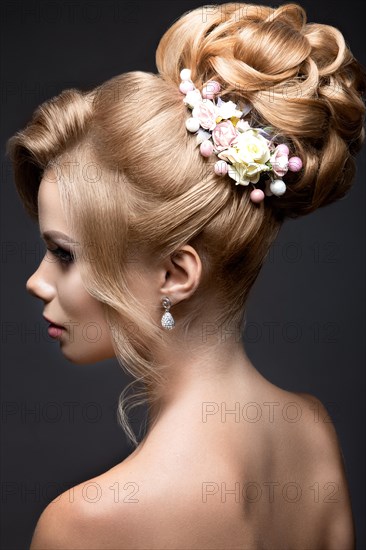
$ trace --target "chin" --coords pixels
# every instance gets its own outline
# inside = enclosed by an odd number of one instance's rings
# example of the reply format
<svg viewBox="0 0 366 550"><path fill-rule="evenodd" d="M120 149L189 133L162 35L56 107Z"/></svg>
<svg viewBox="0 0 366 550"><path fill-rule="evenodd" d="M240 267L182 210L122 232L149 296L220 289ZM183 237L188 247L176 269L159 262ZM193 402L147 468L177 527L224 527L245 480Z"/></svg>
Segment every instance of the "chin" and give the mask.
<svg viewBox="0 0 366 550"><path fill-rule="evenodd" d="M73 353L68 350L62 349L62 353L67 360L72 363L78 365L92 364L100 362L107 359L114 358L116 354L112 353L107 353L102 351L102 350L98 352L94 350L85 351L85 354L81 351L78 353Z"/></svg>

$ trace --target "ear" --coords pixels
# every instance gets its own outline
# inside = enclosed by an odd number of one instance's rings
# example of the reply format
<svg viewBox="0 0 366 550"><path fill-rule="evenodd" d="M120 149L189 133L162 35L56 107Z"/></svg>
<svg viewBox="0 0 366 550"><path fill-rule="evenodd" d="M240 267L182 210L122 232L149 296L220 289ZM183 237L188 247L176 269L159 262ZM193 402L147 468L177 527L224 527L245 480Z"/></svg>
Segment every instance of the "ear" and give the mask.
<svg viewBox="0 0 366 550"><path fill-rule="evenodd" d="M185 245L172 254L163 264L163 281L160 290L162 297L166 295L171 299L173 305L181 301L190 297L194 292L198 286L201 278L202 268L202 264L199 256L195 249L189 245Z"/></svg>

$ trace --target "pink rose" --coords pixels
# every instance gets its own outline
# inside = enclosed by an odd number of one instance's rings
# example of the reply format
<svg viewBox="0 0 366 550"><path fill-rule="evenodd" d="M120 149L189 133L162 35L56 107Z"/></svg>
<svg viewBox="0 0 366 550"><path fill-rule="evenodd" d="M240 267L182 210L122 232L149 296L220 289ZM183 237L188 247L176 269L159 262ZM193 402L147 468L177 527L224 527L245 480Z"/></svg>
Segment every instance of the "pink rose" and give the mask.
<svg viewBox="0 0 366 550"><path fill-rule="evenodd" d="M192 114L193 117L198 119L202 128L212 131L216 125L216 110L215 106L211 100L206 99L196 105L193 109Z"/></svg>
<svg viewBox="0 0 366 550"><path fill-rule="evenodd" d="M212 137L217 150L221 151L229 147L232 142L236 137L237 133L231 121L224 121L217 124L212 133Z"/></svg>
<svg viewBox="0 0 366 550"><path fill-rule="evenodd" d="M276 148L274 152L271 157L270 161L272 165L274 173L278 176L282 177L287 173L288 169L288 154L280 148Z"/></svg>

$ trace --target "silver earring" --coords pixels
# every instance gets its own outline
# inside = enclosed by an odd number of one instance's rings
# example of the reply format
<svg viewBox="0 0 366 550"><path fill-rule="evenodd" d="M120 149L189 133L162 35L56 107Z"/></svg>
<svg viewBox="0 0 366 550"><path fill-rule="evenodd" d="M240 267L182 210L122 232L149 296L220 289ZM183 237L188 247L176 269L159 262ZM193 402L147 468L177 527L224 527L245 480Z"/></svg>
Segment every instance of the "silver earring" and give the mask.
<svg viewBox="0 0 366 550"><path fill-rule="evenodd" d="M171 302L169 298L167 297L163 297L161 301L162 301L162 304L165 309L165 313L163 315L161 319L161 324L165 329L170 330L174 328L175 326L175 322L173 317L170 312Z"/></svg>

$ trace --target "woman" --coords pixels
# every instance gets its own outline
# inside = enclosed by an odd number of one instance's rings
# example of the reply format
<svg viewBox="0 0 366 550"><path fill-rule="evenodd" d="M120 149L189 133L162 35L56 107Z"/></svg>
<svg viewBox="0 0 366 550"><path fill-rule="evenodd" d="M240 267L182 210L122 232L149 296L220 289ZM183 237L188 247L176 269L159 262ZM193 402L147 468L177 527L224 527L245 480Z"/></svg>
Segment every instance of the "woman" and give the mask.
<svg viewBox="0 0 366 550"><path fill-rule="evenodd" d="M317 397L285 391L266 380L249 360L241 340L247 297L284 220L308 214L345 196L354 178L354 157L363 142L365 74L335 27L306 23L305 11L296 3L274 8L233 3L219 9L194 10L183 15L162 37L156 53L158 75L136 71L116 76L90 92L69 89L38 108L28 126L8 141L17 189L28 211L38 224L49 249L37 270L27 282L27 290L45 303L44 316L51 324L49 334L59 340L64 356L77 365L114 357L134 376L139 391L121 393L119 420L136 449L126 460L99 476L71 488L46 507L39 520L31 544L32 550L47 548L134 548L353 549L354 541L353 518L341 451L333 424L314 422L314 407L323 417L327 411ZM149 406L147 434L138 442L128 423L128 410L145 399ZM98 334L93 340L87 334L91 326Z"/></svg>

